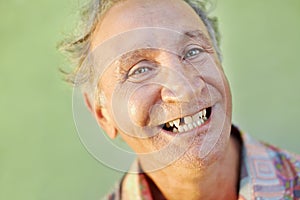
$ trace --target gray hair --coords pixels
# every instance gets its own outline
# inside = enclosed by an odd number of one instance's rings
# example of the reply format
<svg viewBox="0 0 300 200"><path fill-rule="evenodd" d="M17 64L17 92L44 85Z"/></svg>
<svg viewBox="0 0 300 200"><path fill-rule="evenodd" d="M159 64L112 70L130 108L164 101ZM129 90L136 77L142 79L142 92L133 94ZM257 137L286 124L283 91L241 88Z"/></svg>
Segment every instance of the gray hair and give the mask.
<svg viewBox="0 0 300 200"><path fill-rule="evenodd" d="M101 20L105 14L112 6L121 1L126 1L124 0L91 0L82 8L81 15L81 20L79 23L77 28L72 35L64 40L58 44L58 49L67 55L70 61L75 67L71 72L65 72L64 70L60 70L65 74L65 80L75 85L79 85L84 82L76 80L76 76L81 69L82 65L90 50L92 35L95 30L97 25ZM210 8L211 4L211 0L183 0L190 5L202 20L207 28L209 35L212 41L214 47L220 60L221 60L221 53L219 47L220 39L220 35L218 30L217 21L217 17L208 17L207 14ZM86 73L93 73L91 68L90 71Z"/></svg>

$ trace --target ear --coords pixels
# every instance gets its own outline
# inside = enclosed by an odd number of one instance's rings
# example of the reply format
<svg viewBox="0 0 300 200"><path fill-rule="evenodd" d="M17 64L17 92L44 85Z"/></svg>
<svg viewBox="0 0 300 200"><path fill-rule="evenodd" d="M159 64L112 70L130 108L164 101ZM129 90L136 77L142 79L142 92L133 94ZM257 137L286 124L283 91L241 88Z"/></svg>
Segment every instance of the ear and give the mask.
<svg viewBox="0 0 300 200"><path fill-rule="evenodd" d="M112 139L116 138L117 134L117 130L112 119L111 118L107 109L107 108L97 103L95 104L94 109L86 93L84 93L84 96L86 104L90 111L92 112L96 119L98 123L103 129L110 138Z"/></svg>
<svg viewBox="0 0 300 200"><path fill-rule="evenodd" d="M87 93L85 93L83 94L85 103L90 112L93 113L93 110L92 105L89 98Z"/></svg>

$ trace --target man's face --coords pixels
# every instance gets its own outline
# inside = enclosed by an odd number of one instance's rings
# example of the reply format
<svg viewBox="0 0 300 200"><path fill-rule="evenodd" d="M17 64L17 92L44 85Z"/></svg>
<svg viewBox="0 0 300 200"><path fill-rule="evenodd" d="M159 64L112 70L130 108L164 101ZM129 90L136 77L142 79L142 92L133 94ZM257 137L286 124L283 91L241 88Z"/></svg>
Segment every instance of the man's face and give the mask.
<svg viewBox="0 0 300 200"><path fill-rule="evenodd" d="M176 0L128 0L117 4L110 9L96 29L92 42L92 49L96 52L106 41L113 41L115 37L125 37L117 42L111 42L106 52L114 61L107 66L96 66L102 68L102 72L99 76L98 88L106 99L105 105L99 106L96 102L96 107L101 107L100 111L104 117L97 119L103 124L108 123L113 126L134 151L140 154L141 159L150 161L149 163L161 163L149 168L160 168L175 161L184 167L201 166L211 163L224 155L229 139L231 123L231 98L229 86L205 26L202 21L196 14L184 1ZM100 60L104 55L96 55ZM112 130L104 130L108 133Z"/></svg>

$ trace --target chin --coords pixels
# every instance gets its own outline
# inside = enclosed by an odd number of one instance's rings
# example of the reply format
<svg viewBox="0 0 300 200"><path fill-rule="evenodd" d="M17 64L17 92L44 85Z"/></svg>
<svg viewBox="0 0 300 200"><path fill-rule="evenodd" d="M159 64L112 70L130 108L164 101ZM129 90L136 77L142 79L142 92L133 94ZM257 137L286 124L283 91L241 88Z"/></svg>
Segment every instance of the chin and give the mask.
<svg viewBox="0 0 300 200"><path fill-rule="evenodd" d="M225 138L220 138L213 148L209 150L209 152L205 154L205 156L201 155L201 144L196 144L199 142L195 142L191 148L181 157L175 162L174 161L174 166L183 168L196 169L203 170L210 167L211 166L216 163L221 159L223 158L226 153L226 151L228 144L228 140Z"/></svg>
<svg viewBox="0 0 300 200"><path fill-rule="evenodd" d="M217 163L217 162L225 157L229 144L230 137L231 123L228 123L228 125L222 129L221 135L217 138L208 138L209 136L205 137L205 135L200 135L194 138L189 147L178 159L174 161L171 165L175 167L197 170L204 170Z"/></svg>

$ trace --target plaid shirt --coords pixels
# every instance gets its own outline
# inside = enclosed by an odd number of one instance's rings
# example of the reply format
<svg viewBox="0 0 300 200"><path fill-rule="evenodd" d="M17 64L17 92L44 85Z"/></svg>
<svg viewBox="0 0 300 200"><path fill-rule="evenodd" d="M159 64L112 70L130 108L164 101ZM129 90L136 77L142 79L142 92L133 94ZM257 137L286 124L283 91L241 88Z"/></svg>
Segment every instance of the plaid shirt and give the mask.
<svg viewBox="0 0 300 200"><path fill-rule="evenodd" d="M239 200L291 200L300 199L300 156L292 154L286 151L277 148L271 145L259 142L252 138L247 134L243 133L233 126L232 129L236 132L235 135L241 142L242 146L239 191ZM153 200L151 192L145 175L140 169L141 173L137 174L126 174L120 183L118 184L113 193L112 193L103 199L116 200ZM137 161L132 167L139 168Z"/></svg>

